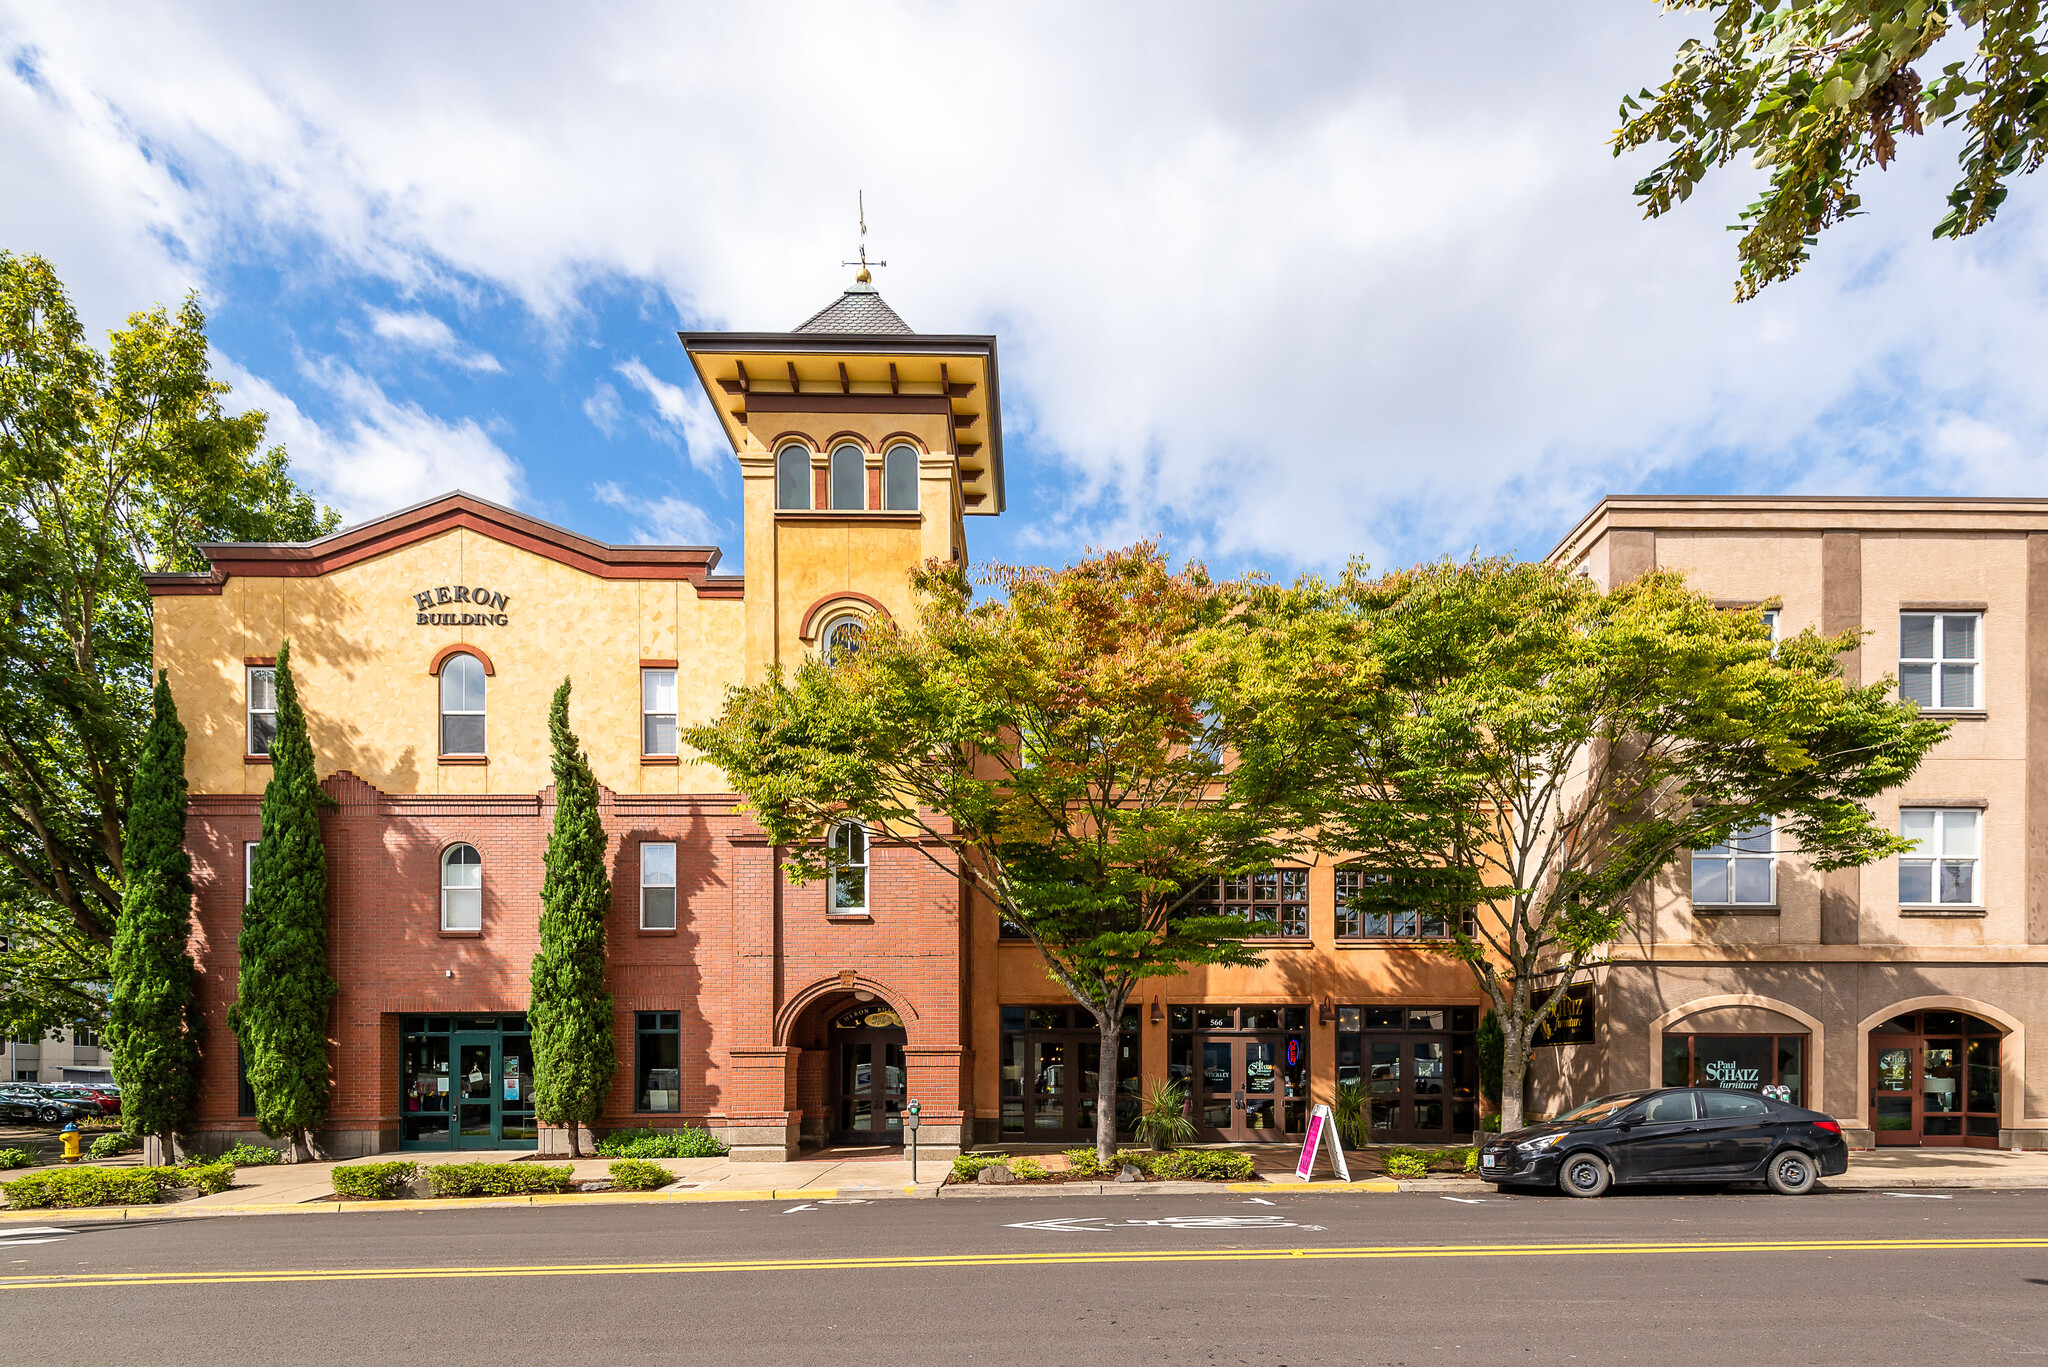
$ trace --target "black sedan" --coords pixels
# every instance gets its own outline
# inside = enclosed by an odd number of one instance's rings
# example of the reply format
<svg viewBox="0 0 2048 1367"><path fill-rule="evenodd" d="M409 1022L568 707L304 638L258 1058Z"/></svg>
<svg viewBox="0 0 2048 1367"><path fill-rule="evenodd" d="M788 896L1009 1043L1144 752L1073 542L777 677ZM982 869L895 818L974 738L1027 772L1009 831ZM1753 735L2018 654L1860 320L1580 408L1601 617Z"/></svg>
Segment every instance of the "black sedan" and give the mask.
<svg viewBox="0 0 2048 1367"><path fill-rule="evenodd" d="M55 1124L82 1119L99 1114L99 1108L89 1101L60 1094L35 1084L0 1085L0 1118L38 1121L45 1124Z"/></svg>
<svg viewBox="0 0 2048 1367"><path fill-rule="evenodd" d="M1575 1197L1598 1197L1616 1183L1765 1181L1779 1195L1801 1195L1812 1190L1821 1177L1846 1173L1849 1153L1839 1124L1827 1115L1750 1093L1732 1090L1671 1088L1605 1096L1548 1121L1492 1139L1480 1151L1479 1175L1504 1191L1518 1185L1554 1186Z"/></svg>

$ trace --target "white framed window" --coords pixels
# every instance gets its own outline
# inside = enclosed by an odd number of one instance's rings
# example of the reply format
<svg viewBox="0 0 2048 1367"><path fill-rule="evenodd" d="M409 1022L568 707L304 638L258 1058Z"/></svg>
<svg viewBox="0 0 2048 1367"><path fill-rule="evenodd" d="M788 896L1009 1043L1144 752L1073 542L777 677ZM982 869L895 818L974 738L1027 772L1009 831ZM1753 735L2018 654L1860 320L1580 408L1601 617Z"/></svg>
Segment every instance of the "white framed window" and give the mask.
<svg viewBox="0 0 2048 1367"><path fill-rule="evenodd" d="M1767 609L1762 611L1761 615L1768 632L1772 648L1772 655L1775 657L1782 640L1780 629L1780 609Z"/></svg>
<svg viewBox="0 0 2048 1367"><path fill-rule="evenodd" d="M781 448L777 455L777 508L783 510L810 510L812 506L812 468L811 453L808 448L793 444Z"/></svg>
<svg viewBox="0 0 2048 1367"><path fill-rule="evenodd" d="M243 845L244 901L245 908L251 902L253 895L253 862L260 842L245 842Z"/></svg>
<svg viewBox="0 0 2048 1367"><path fill-rule="evenodd" d="M671 668L646 668L641 671L642 695L642 754L649 756L675 756L678 752L677 670Z"/></svg>
<svg viewBox="0 0 2048 1367"><path fill-rule="evenodd" d="M640 927L645 930L673 930L677 928L676 845L672 843L642 842L640 846L641 865L640 872L641 897Z"/></svg>
<svg viewBox="0 0 2048 1367"><path fill-rule="evenodd" d="M270 667L250 667L247 671L247 755L269 755L276 731L275 669Z"/></svg>
<svg viewBox="0 0 2048 1367"><path fill-rule="evenodd" d="M827 914L840 915L864 914L868 911L869 833L858 822L840 822L831 829L829 847L837 857L837 865L827 880Z"/></svg>
<svg viewBox="0 0 2048 1367"><path fill-rule="evenodd" d="M1775 870L1774 823L1769 818L1731 833L1726 842L1692 852L1692 900L1695 905L1716 906L1753 905L1775 905Z"/></svg>
<svg viewBox="0 0 2048 1367"><path fill-rule="evenodd" d="M866 621L858 615L848 614L832 619L819 635L820 654L828 664L858 654L863 644L866 627Z"/></svg>
<svg viewBox="0 0 2048 1367"><path fill-rule="evenodd" d="M1899 689L1901 698L1927 709L1974 709L1981 706L1979 680L1981 613L1902 613L1900 619Z"/></svg>
<svg viewBox="0 0 2048 1367"><path fill-rule="evenodd" d="M1966 808L1901 808L1900 835L1914 843L1914 849L1901 856L1899 863L1899 900L1903 906L1977 905L1981 903L1980 838L1981 812Z"/></svg>
<svg viewBox="0 0 2048 1367"><path fill-rule="evenodd" d="M847 444L836 447L831 453L829 486L833 510L866 510L866 453L858 446Z"/></svg>
<svg viewBox="0 0 2048 1367"><path fill-rule="evenodd" d="M885 453L883 475L884 508L888 511L916 511L920 508L919 455L916 449L908 445L899 444L890 447Z"/></svg>
<svg viewBox="0 0 2048 1367"><path fill-rule="evenodd" d="M455 756L484 755L486 751L486 677L481 661L467 653L451 656L442 666L440 685L441 713L440 754Z"/></svg>
<svg viewBox="0 0 2048 1367"><path fill-rule="evenodd" d="M448 931L481 931L481 902L482 875L480 854L471 845L460 843L447 848L441 859L441 929Z"/></svg>

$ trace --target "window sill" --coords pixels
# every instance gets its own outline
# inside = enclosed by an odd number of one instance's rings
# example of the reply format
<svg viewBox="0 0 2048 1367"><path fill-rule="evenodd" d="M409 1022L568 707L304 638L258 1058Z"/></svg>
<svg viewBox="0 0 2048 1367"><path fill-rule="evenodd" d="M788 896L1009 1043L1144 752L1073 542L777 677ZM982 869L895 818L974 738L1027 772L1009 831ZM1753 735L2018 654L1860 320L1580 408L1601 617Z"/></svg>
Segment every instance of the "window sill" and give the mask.
<svg viewBox="0 0 2048 1367"><path fill-rule="evenodd" d="M641 755L640 762L642 766L674 766L679 764L679 756L671 755Z"/></svg>
<svg viewBox="0 0 2048 1367"><path fill-rule="evenodd" d="M1695 904L1692 909L1695 916L1758 916L1775 917L1781 915L1781 908L1776 904Z"/></svg>
<svg viewBox="0 0 2048 1367"><path fill-rule="evenodd" d="M1955 919L1979 919L1987 916L1987 909L1981 906L1940 906L1902 905L1899 910L1899 916L1912 918Z"/></svg>
<svg viewBox="0 0 2048 1367"><path fill-rule="evenodd" d="M1306 948L1312 947L1312 940L1306 936L1288 936L1268 935L1266 936L1247 936L1242 938L1242 943L1266 946L1296 946Z"/></svg>
<svg viewBox="0 0 2048 1367"><path fill-rule="evenodd" d="M642 926L637 929L637 934L644 937L675 937L678 933L677 928L653 928Z"/></svg>
<svg viewBox="0 0 2048 1367"><path fill-rule="evenodd" d="M245 754L244 765L265 765L273 763L273 757L267 754Z"/></svg>
<svg viewBox="0 0 2048 1367"><path fill-rule="evenodd" d="M1422 948L1434 949L1456 943L1452 937L1386 937L1338 937L1335 945L1340 949L1377 949L1393 947Z"/></svg>
<svg viewBox="0 0 2048 1367"><path fill-rule="evenodd" d="M1919 708L1918 716L1935 719L1988 721L1988 710L1980 708L1964 709Z"/></svg>
<svg viewBox="0 0 2048 1367"><path fill-rule="evenodd" d="M445 766L480 765L488 764L487 756L477 755L473 756L449 755L442 755L438 757L438 764Z"/></svg>
<svg viewBox="0 0 2048 1367"><path fill-rule="evenodd" d="M869 923L874 919L868 911L857 912L827 912L826 917L827 922L832 924L849 923Z"/></svg>
<svg viewBox="0 0 2048 1367"><path fill-rule="evenodd" d="M777 520L806 521L824 521L846 519L908 523L922 522L922 511L851 509L777 509L774 515Z"/></svg>
<svg viewBox="0 0 2048 1367"><path fill-rule="evenodd" d="M453 930L443 929L438 931L439 938L448 939L479 939L483 937L483 930Z"/></svg>

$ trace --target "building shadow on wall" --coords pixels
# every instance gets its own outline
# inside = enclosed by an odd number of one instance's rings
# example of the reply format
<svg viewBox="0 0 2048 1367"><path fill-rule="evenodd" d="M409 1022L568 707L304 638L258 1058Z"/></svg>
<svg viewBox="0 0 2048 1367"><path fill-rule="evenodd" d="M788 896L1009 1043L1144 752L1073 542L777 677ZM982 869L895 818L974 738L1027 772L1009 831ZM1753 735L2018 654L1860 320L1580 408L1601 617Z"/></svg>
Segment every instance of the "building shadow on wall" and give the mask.
<svg viewBox="0 0 2048 1367"><path fill-rule="evenodd" d="M606 827L615 840L611 854L612 910L608 920L608 985L613 994L621 1068L608 1112L645 1124L679 1121L702 1126L711 1111L722 1109L722 1087L712 1064L712 1024L703 1001L704 928L727 886L717 853L720 842L697 803L671 796L651 797L621 796L605 791ZM678 1012L680 1023L680 1110L673 1112L639 1111L639 1069L635 1019L639 1012ZM676 845L674 933L642 931L640 845L650 842Z"/></svg>

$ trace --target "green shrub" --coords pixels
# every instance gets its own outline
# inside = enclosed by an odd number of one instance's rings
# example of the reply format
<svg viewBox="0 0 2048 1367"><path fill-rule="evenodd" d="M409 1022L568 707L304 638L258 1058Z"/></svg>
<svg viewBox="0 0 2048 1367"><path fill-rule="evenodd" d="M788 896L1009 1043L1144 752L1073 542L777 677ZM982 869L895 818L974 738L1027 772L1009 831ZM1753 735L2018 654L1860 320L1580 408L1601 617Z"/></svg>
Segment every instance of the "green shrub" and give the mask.
<svg viewBox="0 0 2048 1367"><path fill-rule="evenodd" d="M1116 1169L1113 1165L1107 1168L1098 1163L1096 1150L1092 1147L1068 1149L1062 1153L1067 1162L1069 1172L1078 1177L1096 1177L1115 1174Z"/></svg>
<svg viewBox="0 0 2048 1367"><path fill-rule="evenodd" d="M570 1185L572 1169L569 1165L551 1166L528 1163L466 1163L429 1166L426 1177L436 1197L489 1197L548 1192L566 1192Z"/></svg>
<svg viewBox="0 0 2048 1367"><path fill-rule="evenodd" d="M1430 1169L1434 1171L1463 1171L1473 1166L1475 1149L1455 1147L1426 1151Z"/></svg>
<svg viewBox="0 0 2048 1367"><path fill-rule="evenodd" d="M153 1175L162 1189L177 1188L194 1189L201 1195L217 1194L230 1188L236 1171L236 1165L231 1161L220 1159L210 1162L203 1162L173 1167L144 1168L139 1170Z"/></svg>
<svg viewBox="0 0 2048 1367"><path fill-rule="evenodd" d="M609 1174L615 1189L629 1191L645 1191L665 1186L674 1180L675 1176L655 1163L636 1159L620 1159L609 1164Z"/></svg>
<svg viewBox="0 0 2048 1367"><path fill-rule="evenodd" d="M1477 1173L1479 1163L1479 1150L1475 1147L1465 1151L1462 1169L1466 1174Z"/></svg>
<svg viewBox="0 0 2048 1367"><path fill-rule="evenodd" d="M407 1186L419 1175L420 1165L407 1161L387 1161L338 1166L331 1171L334 1189L338 1196L351 1199L376 1200L399 1199L407 1195Z"/></svg>
<svg viewBox="0 0 2048 1367"><path fill-rule="evenodd" d="M1150 1175L1162 1180L1248 1181L1255 1177L1253 1158L1246 1154L1224 1150L1179 1149L1156 1157L1153 1162Z"/></svg>
<svg viewBox="0 0 2048 1367"><path fill-rule="evenodd" d="M1420 1178L1426 1175L1429 1167L1429 1155L1415 1149L1397 1148L1388 1153L1384 1161L1384 1169L1387 1176L1397 1178Z"/></svg>
<svg viewBox="0 0 2048 1367"><path fill-rule="evenodd" d="M1113 1161L1105 1175L1113 1178L1126 1165L1136 1167L1142 1174L1151 1175L1160 1155L1151 1152L1139 1150L1119 1150L1114 1154Z"/></svg>
<svg viewBox="0 0 2048 1367"><path fill-rule="evenodd" d="M971 1152L957 1155L952 1162L951 1169L952 1180L963 1183L975 1181L978 1173L985 1168L1009 1163L1007 1154Z"/></svg>
<svg viewBox="0 0 2048 1367"><path fill-rule="evenodd" d="M1501 1126L1501 1118L1498 1113L1484 1118L1481 1123L1482 1132L1499 1134Z"/></svg>
<svg viewBox="0 0 2048 1367"><path fill-rule="evenodd" d="M155 1168L64 1168L39 1173L0 1184L11 1209L70 1208L103 1205L155 1203L162 1189Z"/></svg>
<svg viewBox="0 0 2048 1367"><path fill-rule="evenodd" d="M93 1159L109 1159L140 1148L142 1143L137 1136L123 1132L114 1132L101 1135L93 1140L87 1150L88 1156Z"/></svg>
<svg viewBox="0 0 2048 1367"><path fill-rule="evenodd" d="M28 1154L23 1150L16 1148L0 1149L0 1170L8 1170L29 1166L31 1160Z"/></svg>
<svg viewBox="0 0 2048 1367"><path fill-rule="evenodd" d="M618 1158L676 1158L724 1156L730 1150L707 1130L693 1127L654 1129L641 1127L616 1131L598 1142L595 1149L599 1156Z"/></svg>
<svg viewBox="0 0 2048 1367"><path fill-rule="evenodd" d="M1019 1157L1010 1161L1007 1166L1019 1181L1037 1181L1047 1179L1051 1174L1043 1164L1031 1157Z"/></svg>
<svg viewBox="0 0 2048 1367"><path fill-rule="evenodd" d="M1196 1128L1185 1112L1187 1093L1182 1087L1170 1081L1162 1080L1154 1083L1145 1095L1142 1109L1133 1126L1136 1137L1162 1151L1190 1141L1196 1136Z"/></svg>
<svg viewBox="0 0 2048 1367"><path fill-rule="evenodd" d="M267 1145L251 1144L239 1142L221 1156L239 1166L261 1166L277 1164L282 1161L282 1154L276 1149Z"/></svg>

